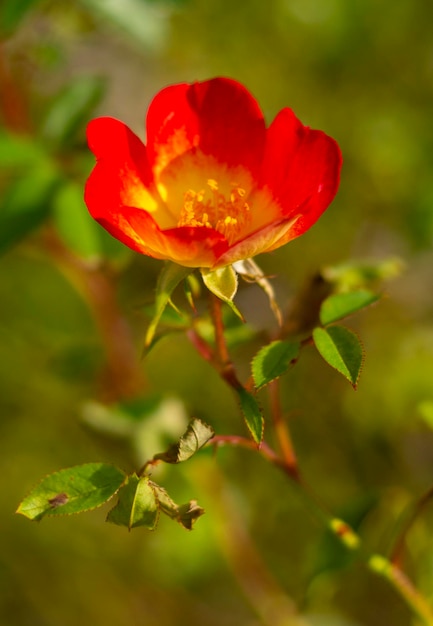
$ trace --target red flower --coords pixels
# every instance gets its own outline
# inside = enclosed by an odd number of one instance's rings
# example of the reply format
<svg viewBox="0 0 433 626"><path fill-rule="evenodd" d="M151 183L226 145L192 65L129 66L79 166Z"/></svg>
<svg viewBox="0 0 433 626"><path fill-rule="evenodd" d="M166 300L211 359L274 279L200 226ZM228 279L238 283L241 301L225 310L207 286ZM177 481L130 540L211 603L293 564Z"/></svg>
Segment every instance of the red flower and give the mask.
<svg viewBox="0 0 433 626"><path fill-rule="evenodd" d="M112 235L134 250L156 258L170 260L187 267L217 268L278 248L308 230L330 204L338 189L341 155L337 143L324 133L302 125L290 108L283 109L267 129L258 103L241 84L227 78L217 78L207 81L166 87L153 99L146 117L147 142L146 146L123 122L107 117L91 120L87 132L89 146L96 156L97 163L86 185L85 200L91 214Z"/></svg>

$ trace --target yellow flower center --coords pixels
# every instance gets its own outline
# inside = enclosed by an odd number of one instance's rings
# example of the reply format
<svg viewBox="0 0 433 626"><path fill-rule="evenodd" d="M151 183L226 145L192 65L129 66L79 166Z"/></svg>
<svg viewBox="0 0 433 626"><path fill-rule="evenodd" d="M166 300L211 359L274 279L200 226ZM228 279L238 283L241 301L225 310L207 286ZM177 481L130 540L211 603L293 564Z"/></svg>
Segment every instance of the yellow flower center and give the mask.
<svg viewBox="0 0 433 626"><path fill-rule="evenodd" d="M230 245L235 241L251 220L251 213L249 205L245 200L246 191L237 184L231 183L228 197L219 191L218 183L213 179L207 179L207 188L197 192L191 189L184 193L184 203L179 216L178 227L187 226L212 228L223 234Z"/></svg>

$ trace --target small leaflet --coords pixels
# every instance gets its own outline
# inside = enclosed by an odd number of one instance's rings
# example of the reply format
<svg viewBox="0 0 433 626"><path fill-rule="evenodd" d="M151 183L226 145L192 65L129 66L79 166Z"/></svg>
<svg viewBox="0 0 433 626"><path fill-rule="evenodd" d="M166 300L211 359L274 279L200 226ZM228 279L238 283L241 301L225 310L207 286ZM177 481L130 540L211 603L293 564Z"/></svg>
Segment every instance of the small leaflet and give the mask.
<svg viewBox="0 0 433 626"><path fill-rule="evenodd" d="M364 356L364 350L361 342L357 335L348 329L342 326L331 326L325 329L323 328L315 328L313 332L313 340L318 351L327 363L333 367L347 379L352 385L356 389L357 384L362 367Z"/></svg>
<svg viewBox="0 0 433 626"><path fill-rule="evenodd" d="M120 490L118 496L118 504L107 514L107 521L121 526L125 526L130 530L136 527L143 526L150 530L155 530L159 516L159 510L158 501L154 490L150 484L147 476L139 477L135 474L129 476L126 483Z"/></svg>
<svg viewBox="0 0 433 626"><path fill-rule="evenodd" d="M263 439L264 431L264 420L261 409L255 397L243 387L239 387L236 391L237 391L242 411L246 425L255 442L259 447Z"/></svg>
<svg viewBox="0 0 433 626"><path fill-rule="evenodd" d="M208 425L198 418L194 418L190 423L186 431L176 443L171 445L166 451L155 455L153 460L161 460L173 464L179 463L187 460L191 457L213 437L215 433L212 427Z"/></svg>
<svg viewBox="0 0 433 626"><path fill-rule="evenodd" d="M260 350L253 359L252 364L252 372L256 388L259 389L268 384L286 372L291 364L297 359L300 348L300 342L294 342L279 340L271 343Z"/></svg>

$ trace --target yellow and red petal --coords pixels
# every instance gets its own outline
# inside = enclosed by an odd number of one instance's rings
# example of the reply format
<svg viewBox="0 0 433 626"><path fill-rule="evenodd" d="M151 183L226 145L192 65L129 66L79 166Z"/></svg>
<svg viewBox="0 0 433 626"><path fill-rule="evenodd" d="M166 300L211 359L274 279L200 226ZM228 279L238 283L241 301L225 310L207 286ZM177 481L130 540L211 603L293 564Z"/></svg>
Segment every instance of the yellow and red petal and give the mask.
<svg viewBox="0 0 433 626"><path fill-rule="evenodd" d="M296 222L279 245L302 234L311 227L330 204L338 189L342 159L338 144L330 137L321 131L314 130L302 125L291 110L286 107L277 116L267 131L267 140L260 181L262 186L269 190L281 209L281 216L288 218L297 218Z"/></svg>
<svg viewBox="0 0 433 626"><path fill-rule="evenodd" d="M146 134L147 152L150 164L156 176L171 162L183 154L191 150L198 145L199 137L199 125L197 116L192 112L187 99L187 95L190 85L186 83L182 83L168 87L159 92L151 102L146 119Z"/></svg>
<svg viewBox="0 0 433 626"><path fill-rule="evenodd" d="M89 145L96 157L97 163L87 182L85 190L85 201L91 214L95 219L104 218L108 212L112 216L117 208L123 206L134 206L152 214L161 227L171 227L175 225L177 219L171 215L159 196L153 180L153 174L148 163L146 148L139 138L125 125L121 122L112 118L98 118L89 123L87 131Z"/></svg>
<svg viewBox="0 0 433 626"><path fill-rule="evenodd" d="M102 117L90 121L87 127L87 138L89 147L99 163L108 164L121 172L125 170L134 174L137 179L141 181L145 187L149 187L153 182L153 174L149 165L146 148L143 143L122 121L109 117Z"/></svg>
<svg viewBox="0 0 433 626"><path fill-rule="evenodd" d="M337 190L342 159L337 143L321 131L312 130L301 123L290 109L281 110L267 131L258 103L245 88L234 80L218 78L207 81L169 87L158 94L151 104L147 118L147 147L123 122L110 118L99 118L88 125L88 142L98 161L86 185L85 200L91 214L115 237L134 250L161 259L171 260L188 267L220 267L277 248L306 231L320 216L332 200Z"/></svg>
<svg viewBox="0 0 433 626"><path fill-rule="evenodd" d="M214 268L222 267L240 260L251 258L257 255L280 246L276 245L294 225L296 218L288 220L284 219L274 222L252 234L246 237L232 246L217 259L214 265Z"/></svg>
<svg viewBox="0 0 433 626"><path fill-rule="evenodd" d="M161 230L150 214L134 207L122 206L111 214L107 214L98 220L108 232L134 250L158 259L170 260L186 267L211 267L217 258L227 250L228 244L224 237L218 232L212 229L204 227L183 227Z"/></svg>
<svg viewBox="0 0 433 626"><path fill-rule="evenodd" d="M157 176L169 162L190 150L197 149L206 154L231 167L242 166L249 170L254 178L258 175L265 145L266 130L263 115L255 99L239 82L225 78L216 78L208 81L176 85L164 89L155 97L150 106L147 117L147 144L149 160L153 169Z"/></svg>

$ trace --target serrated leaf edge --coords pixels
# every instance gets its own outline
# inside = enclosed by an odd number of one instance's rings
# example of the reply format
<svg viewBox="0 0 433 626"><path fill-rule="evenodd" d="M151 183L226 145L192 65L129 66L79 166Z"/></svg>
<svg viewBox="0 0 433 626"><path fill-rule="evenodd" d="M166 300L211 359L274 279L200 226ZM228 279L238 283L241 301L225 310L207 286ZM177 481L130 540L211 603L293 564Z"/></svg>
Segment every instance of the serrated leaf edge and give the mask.
<svg viewBox="0 0 433 626"><path fill-rule="evenodd" d="M52 509L56 511L56 513L44 512L39 516L32 518L30 518L23 513L20 509L21 505L40 484L42 484L45 479L63 470L67 470L82 467L86 465L93 465L99 463L86 463L64 468L48 473L44 476L28 491L26 496L22 499L15 512L17 514L22 515L31 521L40 521L46 517L67 517L84 513L94 510L103 506L119 493L119 491L125 483L128 477L123 471L113 464L108 463L104 463L104 465L108 465L115 468L124 474L124 480L108 499L98 505L86 508L76 512L65 513L61 512L60 506ZM68 499L68 503L79 497Z"/></svg>
<svg viewBox="0 0 433 626"><path fill-rule="evenodd" d="M254 380L255 388L258 391L262 389L275 380L279 378L287 372L289 368L295 364L299 357L299 353L301 348L301 342L295 342L299 344L298 346L298 351L297 356L290 360L287 367L284 372L273 377L260 385L256 385L256 378L254 372L254 365L258 360L262 351L274 344L287 341L285 340L275 340L265 346L258 351L253 358L250 363L252 375ZM294 342L286 342L289 343L296 343Z"/></svg>
<svg viewBox="0 0 433 626"><path fill-rule="evenodd" d="M370 307L379 301L383 294L376 294L372 291L368 289L360 289L359 292L368 292L373 298L371 301L357 309L348 312L344 314L337 318L327 321L322 321L322 308L325 302L330 299L336 296L345 295L345 292L341 293L337 292L335 293L331 293L322 303L320 309L319 316L322 327L328 327L334 325L338 322L347 318L361 311ZM354 292L346 292L349 294Z"/></svg>
<svg viewBox="0 0 433 626"><path fill-rule="evenodd" d="M318 349L313 337L314 344L318 353L329 366L336 371L341 375L351 384L352 388L356 391L358 386L358 384L364 365L366 353L364 345L358 333L352 329L342 325L338 324L329 324L325 328L321 326L316 328L327 331L329 328L336 327L340 327L350 332L357 337L361 350L361 361L358 372L357 377L355 382L354 382L324 358L321 353Z"/></svg>
<svg viewBox="0 0 433 626"><path fill-rule="evenodd" d="M262 407L256 395L252 393L248 390L243 387L239 387L236 391L237 391L237 399L239 403L239 407L243 417L245 424L247 427L248 431L259 449L263 441L265 424L264 420L263 411ZM260 437L258 441L254 434L252 429L250 427L245 415L242 404L241 395L243 392L249 395L256 401L261 417L261 428Z"/></svg>

